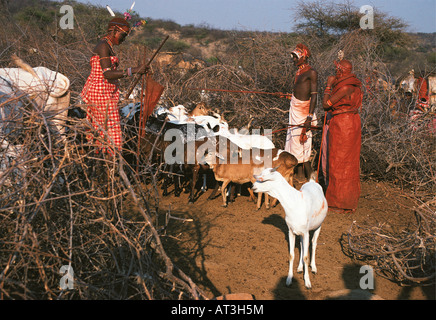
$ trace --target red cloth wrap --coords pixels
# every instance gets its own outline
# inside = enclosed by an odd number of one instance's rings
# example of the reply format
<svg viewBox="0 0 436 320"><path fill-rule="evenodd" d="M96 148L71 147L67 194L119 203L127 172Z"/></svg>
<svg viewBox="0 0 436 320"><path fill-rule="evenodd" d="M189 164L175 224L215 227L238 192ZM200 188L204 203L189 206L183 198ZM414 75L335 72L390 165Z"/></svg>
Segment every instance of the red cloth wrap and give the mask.
<svg viewBox="0 0 436 320"><path fill-rule="evenodd" d="M426 79L419 77L417 81L418 95L418 100L425 99L425 101L429 101L428 89L428 85Z"/></svg>
<svg viewBox="0 0 436 320"><path fill-rule="evenodd" d="M361 83L354 75L351 75L336 81L333 85L332 97L342 86L351 85L357 87L349 100L346 96L332 106L332 112L333 116L330 122L328 131L329 137L328 148L329 152L328 167L328 184L326 194L327 201L330 207L345 209L356 209L361 190L360 179L360 161L361 139L361 121L358 112L362 102Z"/></svg>

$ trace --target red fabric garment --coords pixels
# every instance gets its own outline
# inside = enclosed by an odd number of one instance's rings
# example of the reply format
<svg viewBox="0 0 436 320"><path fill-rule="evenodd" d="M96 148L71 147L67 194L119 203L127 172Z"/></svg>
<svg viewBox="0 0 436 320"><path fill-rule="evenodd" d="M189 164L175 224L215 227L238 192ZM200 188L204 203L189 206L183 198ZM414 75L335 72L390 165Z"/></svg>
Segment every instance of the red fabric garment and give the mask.
<svg viewBox="0 0 436 320"><path fill-rule="evenodd" d="M87 119L93 126L105 143L120 150L122 146L122 136L120 122L120 116L118 107L119 95L119 80L113 80L110 81L104 78L103 72L101 68L100 57L96 55L91 58L91 73L86 82L81 94L83 101L88 104ZM116 56L111 56L112 70L116 70L119 61ZM90 134L86 138L91 141L95 138ZM95 144L102 146L101 142L97 140ZM110 137L108 142L107 135Z"/></svg>
<svg viewBox="0 0 436 320"><path fill-rule="evenodd" d="M143 123L145 124L149 116L153 111L162 94L164 90L164 87L157 82L152 78L150 74L147 73L146 78L146 92L143 105L144 105L143 119Z"/></svg>
<svg viewBox="0 0 436 320"><path fill-rule="evenodd" d="M347 112L356 113L358 112L362 102L363 95L361 89L361 84L360 80L355 77L354 73L339 79L335 80L332 85L332 92L331 96L333 96L343 87L349 85L353 86L359 89L358 92L355 92L350 99L344 97L332 106L332 114L334 115Z"/></svg>
<svg viewBox="0 0 436 320"><path fill-rule="evenodd" d="M357 208L361 190L360 179L360 161L361 139L361 123L359 114L348 113L345 113L333 116L329 124L329 134L328 149L329 153L328 166L328 184L326 194L326 198L330 207L353 210Z"/></svg>
<svg viewBox="0 0 436 320"><path fill-rule="evenodd" d="M360 179L360 161L361 139L361 121L358 112L362 102L361 83L353 74L350 78L337 80L332 87L332 95L345 85L352 85L356 87L355 92L351 95L351 99L344 97L332 106L332 117L329 123L328 134L328 183L326 193L326 198L330 207L352 210L357 208L361 190Z"/></svg>
<svg viewBox="0 0 436 320"><path fill-rule="evenodd" d="M425 99L425 101L429 101L428 91L428 87L426 79L419 77L417 80L418 99L420 101L421 99Z"/></svg>

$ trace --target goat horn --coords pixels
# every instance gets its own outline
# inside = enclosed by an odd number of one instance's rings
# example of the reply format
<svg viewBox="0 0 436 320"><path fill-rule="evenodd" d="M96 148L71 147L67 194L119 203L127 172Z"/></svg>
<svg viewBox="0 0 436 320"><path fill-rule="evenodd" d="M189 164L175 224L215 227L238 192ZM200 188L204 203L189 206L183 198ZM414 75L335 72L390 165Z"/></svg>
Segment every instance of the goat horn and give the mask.
<svg viewBox="0 0 436 320"><path fill-rule="evenodd" d="M271 170L271 172L273 172L277 171L277 170L280 166L280 165L276 167Z"/></svg>

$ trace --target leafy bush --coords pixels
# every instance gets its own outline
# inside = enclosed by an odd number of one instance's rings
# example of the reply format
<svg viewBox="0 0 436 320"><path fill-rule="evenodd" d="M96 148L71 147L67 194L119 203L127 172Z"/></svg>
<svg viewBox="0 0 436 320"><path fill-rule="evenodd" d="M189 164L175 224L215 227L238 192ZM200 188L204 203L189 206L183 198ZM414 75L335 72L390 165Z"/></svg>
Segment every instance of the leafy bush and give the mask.
<svg viewBox="0 0 436 320"><path fill-rule="evenodd" d="M436 52L432 52L428 54L427 55L427 60L430 65L436 65Z"/></svg>

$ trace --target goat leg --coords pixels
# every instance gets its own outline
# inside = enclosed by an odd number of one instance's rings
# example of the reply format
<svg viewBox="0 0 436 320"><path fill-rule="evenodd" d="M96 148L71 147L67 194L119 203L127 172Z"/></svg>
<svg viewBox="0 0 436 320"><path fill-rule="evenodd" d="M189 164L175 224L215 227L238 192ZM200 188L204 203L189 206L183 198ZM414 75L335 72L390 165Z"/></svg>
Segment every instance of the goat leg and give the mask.
<svg viewBox="0 0 436 320"><path fill-rule="evenodd" d="M175 175L174 178L174 193L175 197L179 197L182 191L182 185L181 176L179 175ZM182 171L183 174L183 169L183 168L178 167L180 168L178 169Z"/></svg>
<svg viewBox="0 0 436 320"><path fill-rule="evenodd" d="M277 205L278 200L275 198L274 197L271 203L271 206L274 207Z"/></svg>
<svg viewBox="0 0 436 320"><path fill-rule="evenodd" d="M288 275L286 281L286 285L289 286L292 284L293 274L293 266L294 258L295 252L294 254L295 246L295 236L292 230L289 227L288 231L289 239L289 268Z"/></svg>
<svg viewBox="0 0 436 320"><path fill-rule="evenodd" d="M235 193L238 186L239 185L233 184L235 183L230 183L229 186L229 202L234 202L235 200Z"/></svg>
<svg viewBox="0 0 436 320"><path fill-rule="evenodd" d="M303 244L303 251L304 271L304 280L306 288L311 289L312 286L310 281L308 267L309 269L309 232L305 232L303 235L303 240L302 238Z"/></svg>
<svg viewBox="0 0 436 320"><path fill-rule="evenodd" d="M164 173L162 187L163 192L163 196L167 196L168 194L168 187L170 176L168 173ZM170 169L171 171L171 168Z"/></svg>
<svg viewBox="0 0 436 320"><path fill-rule="evenodd" d="M199 165L195 165L193 168L192 172L191 185L191 190L188 203L194 203L195 193L195 189L198 177L199 169L200 171L200 167Z"/></svg>
<svg viewBox="0 0 436 320"><path fill-rule="evenodd" d="M207 176L206 174L202 174L203 182L201 189L202 192L206 192L207 190Z"/></svg>
<svg viewBox="0 0 436 320"><path fill-rule="evenodd" d="M256 197L254 195L253 191L251 187L249 187L248 190L250 194L250 200L254 202L256 202Z"/></svg>
<svg viewBox="0 0 436 320"><path fill-rule="evenodd" d="M265 205L268 210L270 208L269 203L269 197L268 193L265 193Z"/></svg>
<svg viewBox="0 0 436 320"><path fill-rule="evenodd" d="M208 200L210 200L214 199L215 196L217 191L218 191L219 187L219 183L220 182L216 181L215 186L212 192L208 198Z"/></svg>
<svg viewBox="0 0 436 320"><path fill-rule="evenodd" d="M230 182L231 181L228 180L224 181L222 186L221 191L223 202L223 207L227 207L227 187Z"/></svg>
<svg viewBox="0 0 436 320"><path fill-rule="evenodd" d="M257 203L257 210L260 210L261 206L261 204L263 193L261 193L259 192L257 196L258 196Z"/></svg>
<svg viewBox="0 0 436 320"><path fill-rule="evenodd" d="M316 229L313 235L312 242L312 251L311 262L310 266L313 273L317 273L317 269L315 261L315 256L317 244L317 241L321 230L321 226L317 229Z"/></svg>

